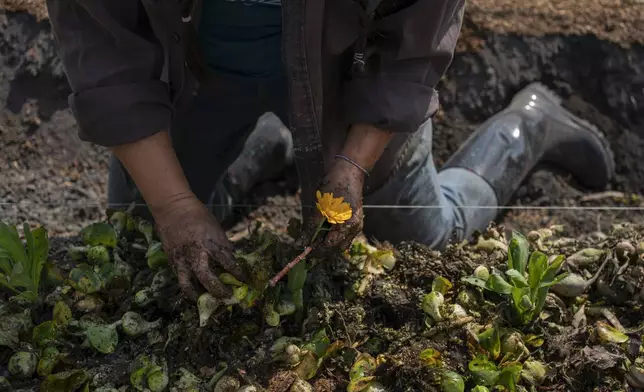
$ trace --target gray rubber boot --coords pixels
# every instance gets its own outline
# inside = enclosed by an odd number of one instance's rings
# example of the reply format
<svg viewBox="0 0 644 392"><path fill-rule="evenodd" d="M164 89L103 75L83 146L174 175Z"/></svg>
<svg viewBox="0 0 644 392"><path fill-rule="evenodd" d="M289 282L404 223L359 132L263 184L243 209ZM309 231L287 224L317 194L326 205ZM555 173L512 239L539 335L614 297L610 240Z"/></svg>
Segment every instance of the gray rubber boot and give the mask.
<svg viewBox="0 0 644 392"><path fill-rule="evenodd" d="M515 95L509 106L483 123L448 161L442 169L457 167L466 169L485 179L495 191L500 206L506 205L521 183L538 162L547 162L570 172L581 185L589 188L600 189L605 187L614 175L615 165L613 155L608 142L597 128L575 116L560 105L561 99L543 85L536 83L528 86Z"/></svg>
<svg viewBox="0 0 644 392"><path fill-rule="evenodd" d="M240 203L248 193L256 184L277 177L289 165L293 163L293 143L290 131L285 126L277 116L272 113L266 113L258 119L256 126L247 139L240 155L228 169L214 190L209 204L213 205L212 212L222 223L231 218L233 214L234 204Z"/></svg>

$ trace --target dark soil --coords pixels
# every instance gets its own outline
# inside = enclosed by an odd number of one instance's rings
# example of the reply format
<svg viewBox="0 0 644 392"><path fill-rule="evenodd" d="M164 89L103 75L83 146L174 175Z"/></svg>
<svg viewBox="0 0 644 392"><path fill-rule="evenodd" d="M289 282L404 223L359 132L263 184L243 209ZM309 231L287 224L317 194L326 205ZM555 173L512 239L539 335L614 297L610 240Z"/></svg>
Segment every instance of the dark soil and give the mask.
<svg viewBox="0 0 644 392"><path fill-rule="evenodd" d="M566 173L555 174L550 170L537 170L517 193L511 209L501 218L508 227L534 228L542 224L564 223L577 233L608 227L613 221L633 217L640 212L608 210L591 211L569 209L576 206L640 207L640 198L631 194L644 194L644 166L639 164L644 150L644 52L641 35L632 26L642 20L641 6L623 3L617 12L597 0L588 0L583 13L577 14L575 4L560 3L553 9L548 2L510 9L501 1L475 1L470 7L454 62L438 87L442 100L442 112L437 116L434 146L435 162L440 166L480 123L503 108L517 91L532 81L540 81L563 96L571 110L597 125L606 135L614 150L617 163L617 177L609 189L619 192L590 202L583 201L589 192L577 188ZM46 20L40 22L26 13L0 11L0 105L0 142L3 158L0 162L0 215L4 221L44 223L52 233L64 235L78 230L82 225L101 216L105 200L107 153L101 148L78 141L75 123L67 107L68 90ZM264 184L257 188L248 202L261 208L244 208L243 212L253 211L249 219L232 228L231 235L242 236L251 219L260 219L283 230L289 218L297 213L297 198L292 197L296 184L291 180ZM31 10L42 18L42 2L9 1L4 5L14 10ZM610 24L600 25L594 22L611 16ZM557 14L559 23L550 23L553 13ZM535 211L524 207L540 207Z"/></svg>

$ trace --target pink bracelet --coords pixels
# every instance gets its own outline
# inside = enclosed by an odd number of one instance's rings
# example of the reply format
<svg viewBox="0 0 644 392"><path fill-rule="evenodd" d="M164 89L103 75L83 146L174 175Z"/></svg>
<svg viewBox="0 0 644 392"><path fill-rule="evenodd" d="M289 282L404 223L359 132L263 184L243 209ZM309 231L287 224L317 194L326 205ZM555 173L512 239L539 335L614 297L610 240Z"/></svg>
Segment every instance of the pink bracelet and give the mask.
<svg viewBox="0 0 644 392"><path fill-rule="evenodd" d="M339 158L344 160L350 163L362 171L367 176L369 176L369 172L356 162L350 158L346 156L338 154L339 155L335 155L335 158Z"/></svg>

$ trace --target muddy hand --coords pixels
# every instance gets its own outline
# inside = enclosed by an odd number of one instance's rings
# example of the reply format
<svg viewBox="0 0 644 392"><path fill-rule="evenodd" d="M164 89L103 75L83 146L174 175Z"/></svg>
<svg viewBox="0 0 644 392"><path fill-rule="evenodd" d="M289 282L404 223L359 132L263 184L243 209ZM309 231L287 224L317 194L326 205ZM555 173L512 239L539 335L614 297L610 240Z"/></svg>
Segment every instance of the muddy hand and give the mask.
<svg viewBox="0 0 644 392"><path fill-rule="evenodd" d="M319 236L323 238L317 246L318 249L324 251L337 250L342 251L348 248L353 240L361 231L363 227L363 216L362 203L364 180L365 173L355 166L343 160L336 160L324 179L320 190L322 194L327 193L332 193L334 197L343 197L345 202L350 204L352 211L351 218L343 223L336 224L332 224L329 232L321 232ZM314 231L313 227L317 227L322 217L317 213L313 215L312 221L307 224L308 232Z"/></svg>
<svg viewBox="0 0 644 392"><path fill-rule="evenodd" d="M192 195L175 201L161 212L155 215L158 231L172 267L177 275L183 293L190 299L196 301L199 292L204 289L217 297L226 297L231 295L231 290L218 279L218 273L226 271L241 280L246 280L246 275L243 269L236 263L233 253L233 246L227 238L224 231L205 206L196 197Z"/></svg>

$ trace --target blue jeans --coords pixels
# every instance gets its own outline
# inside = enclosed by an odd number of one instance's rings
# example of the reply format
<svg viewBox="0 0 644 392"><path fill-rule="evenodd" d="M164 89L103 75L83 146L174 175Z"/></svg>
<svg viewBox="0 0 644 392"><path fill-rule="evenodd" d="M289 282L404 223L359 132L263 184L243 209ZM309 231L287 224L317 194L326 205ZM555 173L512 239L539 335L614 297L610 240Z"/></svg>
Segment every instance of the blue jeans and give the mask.
<svg viewBox="0 0 644 392"><path fill-rule="evenodd" d="M432 124L430 119L420 127L420 141L414 145L409 157L382 187L364 196L365 211L364 230L365 235L395 243L403 241L414 241L438 249L442 248L451 240L459 241L469 237L476 230L483 230L497 216L497 207L497 199L493 188L482 178L466 169L451 168L438 173L433 162L432 147ZM489 207L482 209L477 206Z"/></svg>
<svg viewBox="0 0 644 392"><path fill-rule="evenodd" d="M494 190L486 181L465 169L451 168L437 173L432 156L432 124L430 119L419 129L420 141L412 145L407 158L380 188L367 192L364 198L365 210L364 232L369 237L394 243L411 240L440 249L452 239L461 240L468 237L476 230L482 230L497 216L496 208L479 209L475 206L497 206ZM180 110L171 132L175 150L194 193L205 203L224 204L212 210L220 221L228 216L235 201L227 192L222 180L223 174L241 151L245 140L259 116L266 111L274 112L286 123L282 92L285 81L280 77L272 79L235 79L219 81L216 89L202 89L187 108ZM110 204L126 204L143 201L134 184L118 161L113 158L111 163L108 196Z"/></svg>

